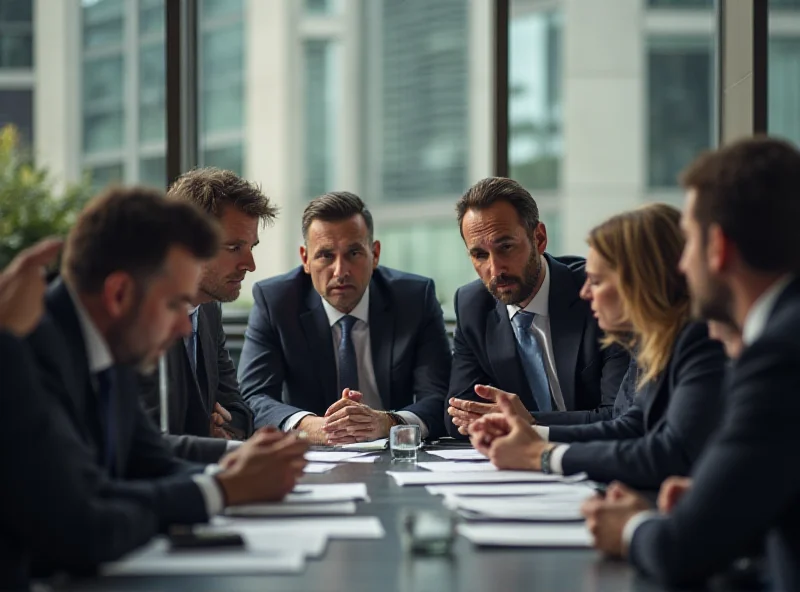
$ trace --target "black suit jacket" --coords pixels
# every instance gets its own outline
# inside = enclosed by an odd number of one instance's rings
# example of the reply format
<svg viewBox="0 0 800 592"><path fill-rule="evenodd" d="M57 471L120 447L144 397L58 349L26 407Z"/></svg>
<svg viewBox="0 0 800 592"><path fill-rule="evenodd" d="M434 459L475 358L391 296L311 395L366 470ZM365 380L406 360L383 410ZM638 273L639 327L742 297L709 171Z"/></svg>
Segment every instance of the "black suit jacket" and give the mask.
<svg viewBox="0 0 800 592"><path fill-rule="evenodd" d="M239 378L243 396L255 413L255 426L279 425L297 411L304 410L321 415L339 398L335 360L331 329L320 297L313 287L310 277L299 267L287 274L259 282L253 288L254 305L250 315L239 366ZM450 372L450 350L433 280L379 266L374 270L370 284L369 321L373 365L379 393L386 410L403 410L415 413L428 427L432 438L442 434L443 402Z"/></svg>
<svg viewBox="0 0 800 592"><path fill-rule="evenodd" d="M175 523L186 524L205 521L207 517L204 499L197 485L192 481L191 476L202 471L203 465L185 462L175 457L171 450L141 406L137 373L132 367L117 366L117 388L114 395L116 428L115 459L116 472L110 483L115 495L145 499L154 508L162 525ZM103 439L105 428L101 425L84 341L75 306L65 285L58 279L47 291L45 317L28 339L34 354L42 387L50 405L57 406L63 414L70 430L90 452L97 468L103 472L105 445Z"/></svg>
<svg viewBox="0 0 800 592"><path fill-rule="evenodd" d="M692 472L693 486L667 517L645 522L635 531L629 550L630 560L639 570L665 583L683 585L706 579L749 551L754 545L765 540L774 590L800 590L800 472L798 468L800 396L800 280L794 280L782 293L775 305L761 337L745 349L733 368L725 398L725 407L721 426Z"/></svg>
<svg viewBox="0 0 800 592"><path fill-rule="evenodd" d="M237 439L245 439L253 433L253 413L240 395L235 366L226 347L226 338L223 327L220 305L212 302L200 306L198 312L197 377L192 370L186 348L181 339L167 351L169 418L169 435L167 439L173 446L175 453L180 457L199 462L216 463L226 451L226 440L210 437L210 416L216 402L230 412L232 417L230 424ZM159 376L157 372L151 376L141 378L142 399L146 410L156 425L160 424Z"/></svg>
<svg viewBox="0 0 800 592"><path fill-rule="evenodd" d="M92 453L75 432L62 407L49 400L39 385L36 369L26 343L6 333L0 332L0 374L2 378L0 397L4 408L13 410L14 419L7 424L0 434L3 453L0 457L0 471L4 483L0 490L0 589L22 588L27 581L32 563L42 568L83 572L104 561L113 560L144 543L159 531L159 517L146 501L109 496L107 482L95 465Z"/></svg>
<svg viewBox="0 0 800 592"><path fill-rule="evenodd" d="M667 368L653 383L642 390L627 413L613 420L577 426L550 426L550 441L555 442L572 442L561 464L565 474L586 472L590 479L605 482L619 480L639 489L657 489L663 480L672 475L688 475L719 422L722 404L721 389L726 367L726 358L721 344L709 338L706 323L689 323L678 335Z"/></svg>
<svg viewBox="0 0 800 592"><path fill-rule="evenodd" d="M601 333L588 305L579 295L586 276L583 265L575 263L575 258L569 258L569 267L546 254L551 276L549 302L550 329L559 384L567 410L588 410L603 407L613 408L618 390L629 363L629 355L620 347L600 348ZM475 384L488 384L518 395L527 408L533 411L538 410L520 362L516 340L505 306L490 294L479 279L460 288L455 294L455 306L457 318L449 396L480 400L474 392ZM445 424L451 436L460 437L450 417L445 415Z"/></svg>

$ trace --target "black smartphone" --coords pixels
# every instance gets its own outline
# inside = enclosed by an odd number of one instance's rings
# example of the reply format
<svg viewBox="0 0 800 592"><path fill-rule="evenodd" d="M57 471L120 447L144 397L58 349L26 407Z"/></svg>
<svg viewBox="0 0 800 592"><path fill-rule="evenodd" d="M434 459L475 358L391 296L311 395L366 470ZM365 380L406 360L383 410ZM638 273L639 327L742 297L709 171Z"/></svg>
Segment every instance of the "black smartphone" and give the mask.
<svg viewBox="0 0 800 592"><path fill-rule="evenodd" d="M245 545L244 540L240 534L234 532L216 531L202 531L198 532L190 531L180 531L169 533L170 551L180 551L215 548L243 548Z"/></svg>
<svg viewBox="0 0 800 592"><path fill-rule="evenodd" d="M445 437L434 440L429 443L431 447L454 448L473 448L469 440L460 439L456 439L451 437Z"/></svg>

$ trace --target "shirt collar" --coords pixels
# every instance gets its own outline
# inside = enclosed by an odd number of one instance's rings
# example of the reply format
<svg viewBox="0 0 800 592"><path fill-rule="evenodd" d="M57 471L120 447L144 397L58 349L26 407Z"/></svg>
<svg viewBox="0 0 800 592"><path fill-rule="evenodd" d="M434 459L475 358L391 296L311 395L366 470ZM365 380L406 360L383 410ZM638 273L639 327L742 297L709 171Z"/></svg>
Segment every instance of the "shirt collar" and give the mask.
<svg viewBox="0 0 800 592"><path fill-rule="evenodd" d="M368 325L369 299L369 285L364 294L359 302L353 310L348 314L362 321ZM347 315L338 310L322 297L322 303L331 327L335 325L342 317Z"/></svg>
<svg viewBox="0 0 800 592"><path fill-rule="evenodd" d="M73 290L69 283L65 282L69 294L76 310L85 346L88 359L90 372L96 374L109 368L114 365L113 357L106 341L96 326L77 295Z"/></svg>
<svg viewBox="0 0 800 592"><path fill-rule="evenodd" d="M550 277L549 265L546 258L543 256L543 266L544 278L540 289L531 301L524 309L526 311L545 317L549 316L549 307ZM512 304L506 306L509 319L513 319L514 315L519 311L523 309L516 304Z"/></svg>
<svg viewBox="0 0 800 592"><path fill-rule="evenodd" d="M756 300L748 312L743 325L742 334L742 340L745 346L749 346L760 338L766 326L768 320L778 299L794 277L791 274L787 274L778 280Z"/></svg>

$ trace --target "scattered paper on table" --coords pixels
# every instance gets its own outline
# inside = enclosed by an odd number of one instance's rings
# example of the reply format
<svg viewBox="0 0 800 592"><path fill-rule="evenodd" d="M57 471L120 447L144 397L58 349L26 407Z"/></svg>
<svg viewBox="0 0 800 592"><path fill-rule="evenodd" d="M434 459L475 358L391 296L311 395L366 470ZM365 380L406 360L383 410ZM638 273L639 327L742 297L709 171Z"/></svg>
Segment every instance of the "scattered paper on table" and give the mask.
<svg viewBox="0 0 800 592"><path fill-rule="evenodd" d="M235 525L215 522L205 525L198 525L194 527L194 532L213 532L217 531L236 532L244 538L248 550L275 552L279 551L298 552L307 557L317 558L323 555L328 541L328 536L326 532L309 530L296 532L283 529L279 530L279 536L276 536L275 521L266 519L252 519L238 520Z"/></svg>
<svg viewBox="0 0 800 592"><path fill-rule="evenodd" d="M284 518L278 519L227 517L218 516L213 519L213 524L234 530L240 526L258 525L265 532L269 532L277 541L287 534L324 533L329 539L379 539L385 537L385 532L379 519L373 516L328 517L310 518Z"/></svg>
<svg viewBox="0 0 800 592"><path fill-rule="evenodd" d="M527 471L440 472L422 471L412 471L404 472L386 471L398 485L403 486L446 484L493 483L555 482L570 482L571 477L566 478L556 475Z"/></svg>
<svg viewBox="0 0 800 592"><path fill-rule="evenodd" d="M367 442L347 444L341 445L340 448L345 450L371 452L385 450L388 446L388 439L386 438L376 440Z"/></svg>
<svg viewBox="0 0 800 592"><path fill-rule="evenodd" d="M356 504L352 500L326 503L290 503L284 502L246 505L231 507L226 510L226 515L235 516L301 516L324 515L347 515L356 513Z"/></svg>
<svg viewBox="0 0 800 592"><path fill-rule="evenodd" d="M360 456L345 460L344 463L352 463L359 464L374 463L381 457L377 456Z"/></svg>
<svg viewBox="0 0 800 592"><path fill-rule="evenodd" d="M119 561L107 564L101 568L104 576L182 575L266 574L271 573L296 573L302 571L304 564L303 553L287 551L274 551L270 552L244 549L232 550L192 550L171 552L166 538L160 538L143 548L131 554Z"/></svg>
<svg viewBox="0 0 800 592"><path fill-rule="evenodd" d="M286 496L282 503L311 503L368 500L367 488L365 483L336 483L332 484L300 484L296 486L293 491Z"/></svg>
<svg viewBox="0 0 800 592"><path fill-rule="evenodd" d="M325 473L331 470L337 466L337 464L325 463L309 462L304 469L304 473L313 474L318 474Z"/></svg>
<svg viewBox="0 0 800 592"><path fill-rule="evenodd" d="M453 461L431 462L418 462L417 467L435 472L495 472L499 470L486 459L485 462L463 462Z"/></svg>
<svg viewBox="0 0 800 592"><path fill-rule="evenodd" d="M330 450L312 450L305 453L306 460L310 462L337 462L344 461L364 455L364 452L352 451Z"/></svg>
<svg viewBox="0 0 800 592"><path fill-rule="evenodd" d="M579 496L572 495L562 498L551 496L533 496L505 497L500 499L493 497L463 497L451 496L445 498L445 506L451 509L461 511L462 515L469 519L496 519L526 521L555 522L561 522L584 521L580 510L581 506L587 495Z"/></svg>
<svg viewBox="0 0 800 592"><path fill-rule="evenodd" d="M542 483L479 484L449 485L433 485L425 487L431 495L458 496L495 496L499 497L506 496L529 495L555 495L584 494L588 496L593 493L592 489L581 483L574 484L555 482Z"/></svg>
<svg viewBox="0 0 800 592"><path fill-rule="evenodd" d="M525 524L493 523L475 524L458 524L458 532L474 544L481 546L560 548L587 548L592 546L592 538L584 524Z"/></svg>
<svg viewBox="0 0 800 592"><path fill-rule="evenodd" d="M444 450L426 451L429 454L442 458L442 459L455 461L457 460L470 461L487 460L487 457L473 448L467 448L463 449Z"/></svg>

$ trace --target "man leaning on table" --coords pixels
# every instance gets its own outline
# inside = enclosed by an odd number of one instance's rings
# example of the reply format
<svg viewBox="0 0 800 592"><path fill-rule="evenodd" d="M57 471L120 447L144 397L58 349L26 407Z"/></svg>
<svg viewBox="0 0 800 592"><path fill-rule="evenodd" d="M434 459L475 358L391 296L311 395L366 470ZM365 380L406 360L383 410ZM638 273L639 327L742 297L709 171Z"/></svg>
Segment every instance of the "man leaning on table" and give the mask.
<svg viewBox="0 0 800 592"><path fill-rule="evenodd" d="M242 394L255 413L255 427L274 424L285 430L297 428L309 433L314 443L337 444L365 441L386 437L394 424L419 424L423 437L443 435L443 403L450 373L450 350L433 280L379 266L381 243L374 239L373 217L360 198L349 192L333 192L310 201L302 216L303 245L299 248L302 265L289 273L259 282L253 289L254 306L250 315L239 367L239 380Z"/></svg>
<svg viewBox="0 0 800 592"><path fill-rule="evenodd" d="M683 221L686 244L681 266L687 277L696 315L709 319L733 320L742 329L743 348L726 383L724 422L693 471L691 486L668 480L662 490L664 515L648 511L648 502L621 485L613 485L607 500L591 499L583 510L597 547L610 554L625 555L642 572L667 584L682 585L704 580L749 552L754 544L765 542L772 587L779 590L800 590L800 473L797 469L797 452L800 442L796 419L800 411L800 232L800 198L800 152L786 142L764 138L747 139L700 157L686 172L682 181L687 190Z"/></svg>

